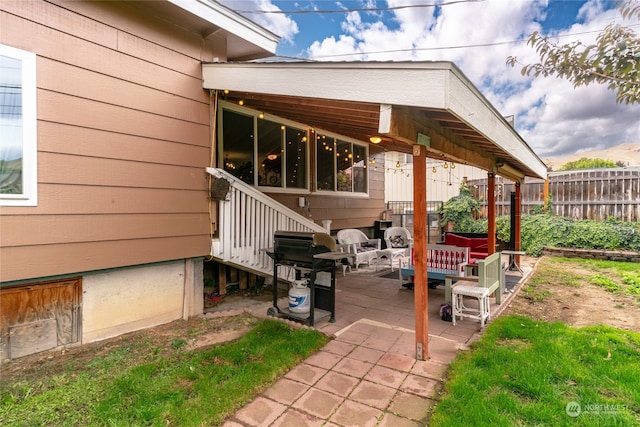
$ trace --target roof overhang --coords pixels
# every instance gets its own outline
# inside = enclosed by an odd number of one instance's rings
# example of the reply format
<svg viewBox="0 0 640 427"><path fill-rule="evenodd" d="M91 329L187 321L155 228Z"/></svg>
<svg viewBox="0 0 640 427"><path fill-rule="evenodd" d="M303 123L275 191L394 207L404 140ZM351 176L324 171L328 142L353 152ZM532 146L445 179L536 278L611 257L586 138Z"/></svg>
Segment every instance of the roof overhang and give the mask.
<svg viewBox="0 0 640 427"><path fill-rule="evenodd" d="M214 1L204 0L152 0L131 2L132 6L149 13L153 13L161 19L194 32L206 39L211 36L215 35L226 40L227 57L220 60L237 61L246 61L274 56L280 38L252 21Z"/></svg>
<svg viewBox="0 0 640 427"><path fill-rule="evenodd" d="M381 146L390 151L412 153L412 145L428 143L427 156L479 167L513 180L520 180L526 176L546 179L547 167L513 128L472 84L452 62L394 62L384 63L354 62L344 63L322 62L262 63L203 63L203 85L206 89L230 91L224 97L231 101L243 100L245 106L324 130L366 141L373 136L382 136Z"/></svg>

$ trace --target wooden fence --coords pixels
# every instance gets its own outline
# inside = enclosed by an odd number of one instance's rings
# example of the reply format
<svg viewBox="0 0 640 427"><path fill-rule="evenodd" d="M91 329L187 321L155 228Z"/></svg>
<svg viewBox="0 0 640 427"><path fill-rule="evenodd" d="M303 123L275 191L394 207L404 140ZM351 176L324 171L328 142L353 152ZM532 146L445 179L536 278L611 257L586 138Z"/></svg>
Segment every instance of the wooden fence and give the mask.
<svg viewBox="0 0 640 427"><path fill-rule="evenodd" d="M629 222L640 222L640 167L626 167L622 168L581 170L577 171L552 172L548 174L552 214L577 219L605 220L610 217ZM544 181L539 179L526 178L521 188L522 213L530 213L544 204ZM515 192L515 185L512 181L496 176L496 216L509 215L511 208L511 192ZM481 201L480 217L486 218L487 179L467 181L472 189L475 197Z"/></svg>

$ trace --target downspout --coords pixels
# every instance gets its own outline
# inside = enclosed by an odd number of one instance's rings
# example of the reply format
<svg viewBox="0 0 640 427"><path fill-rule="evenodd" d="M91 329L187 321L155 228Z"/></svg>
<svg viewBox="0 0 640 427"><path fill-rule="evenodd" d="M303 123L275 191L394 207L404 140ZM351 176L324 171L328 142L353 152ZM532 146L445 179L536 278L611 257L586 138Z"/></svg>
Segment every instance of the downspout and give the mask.
<svg viewBox="0 0 640 427"><path fill-rule="evenodd" d="M211 150L209 166L210 168L214 168L215 158L215 154L217 147L216 141L217 137L217 124L218 94L218 90L210 90L210 106L212 118L211 123ZM213 240L215 231L214 228L213 216L214 202L211 196L214 177L210 174L207 173L208 185L208 191L209 195L208 200L209 223L211 248L208 260L211 260L213 256Z"/></svg>

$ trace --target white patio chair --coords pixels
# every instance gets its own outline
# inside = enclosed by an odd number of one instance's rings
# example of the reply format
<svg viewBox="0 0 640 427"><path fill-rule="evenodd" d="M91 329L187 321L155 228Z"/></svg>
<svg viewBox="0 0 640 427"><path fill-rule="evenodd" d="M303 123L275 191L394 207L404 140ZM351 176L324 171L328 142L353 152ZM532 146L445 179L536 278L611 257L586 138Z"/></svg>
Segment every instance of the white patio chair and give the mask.
<svg viewBox="0 0 640 427"><path fill-rule="evenodd" d="M349 248L349 253L355 254L353 265L357 271L358 265L363 263L371 265L372 260L377 260L378 255L377 251L381 249L381 243L380 239L369 239L361 230L355 229L344 229L337 232L337 239L339 244L344 245Z"/></svg>

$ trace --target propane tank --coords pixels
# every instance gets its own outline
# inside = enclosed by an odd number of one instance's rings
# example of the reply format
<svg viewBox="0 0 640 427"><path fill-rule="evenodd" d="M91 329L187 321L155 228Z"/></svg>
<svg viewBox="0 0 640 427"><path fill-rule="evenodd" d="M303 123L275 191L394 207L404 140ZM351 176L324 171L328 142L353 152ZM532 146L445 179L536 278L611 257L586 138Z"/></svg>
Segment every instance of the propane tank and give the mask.
<svg viewBox="0 0 640 427"><path fill-rule="evenodd" d="M289 291L289 309L292 313L296 313L301 314L309 313L310 309L310 290L307 286L308 281L304 280L296 280L291 283L291 287Z"/></svg>

